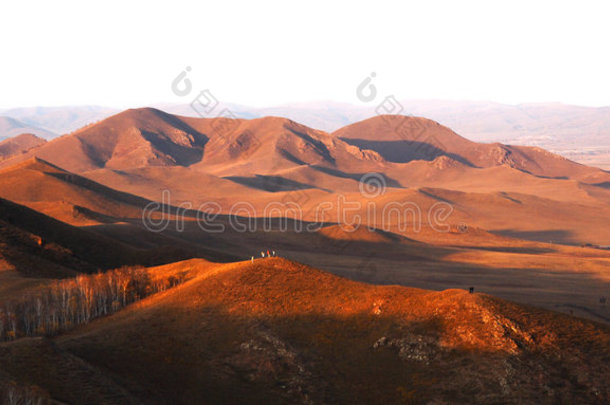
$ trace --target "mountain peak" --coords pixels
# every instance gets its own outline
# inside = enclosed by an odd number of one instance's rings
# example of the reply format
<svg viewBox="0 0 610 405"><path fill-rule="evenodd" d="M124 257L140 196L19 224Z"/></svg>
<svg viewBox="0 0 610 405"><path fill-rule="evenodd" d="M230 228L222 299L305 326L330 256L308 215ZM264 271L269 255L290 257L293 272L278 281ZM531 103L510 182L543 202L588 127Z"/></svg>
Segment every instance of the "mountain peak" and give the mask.
<svg viewBox="0 0 610 405"><path fill-rule="evenodd" d="M7 159L11 157L25 153L30 150L45 144L48 141L31 133L23 133L12 138L10 138L0 142L0 159Z"/></svg>
<svg viewBox="0 0 610 405"><path fill-rule="evenodd" d="M333 135L340 138L382 141L418 141L422 142L432 137L439 138L440 141L448 143L472 143L451 130L435 121L421 117L398 115L379 115L374 117L348 125L334 132Z"/></svg>

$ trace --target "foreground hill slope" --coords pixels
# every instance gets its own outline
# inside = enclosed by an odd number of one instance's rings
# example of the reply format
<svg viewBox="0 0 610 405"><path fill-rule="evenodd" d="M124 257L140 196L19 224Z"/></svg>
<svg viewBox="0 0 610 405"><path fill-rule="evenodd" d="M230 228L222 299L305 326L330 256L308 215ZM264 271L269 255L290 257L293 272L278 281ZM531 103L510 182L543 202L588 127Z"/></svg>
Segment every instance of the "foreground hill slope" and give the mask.
<svg viewBox="0 0 610 405"><path fill-rule="evenodd" d="M307 403L558 403L602 403L610 400L607 382L610 354L610 329L599 324L459 290L437 292L394 286L376 286L350 281L283 259L264 259L255 261L220 265L194 260L156 268L157 273L187 271L190 281L51 341L37 339L0 344L0 353L6 372L27 384L36 384L49 392L55 399L71 403ZM37 362L36 372L30 372L32 361ZM89 384L93 375L100 384ZM38 353L34 359L26 353Z"/></svg>

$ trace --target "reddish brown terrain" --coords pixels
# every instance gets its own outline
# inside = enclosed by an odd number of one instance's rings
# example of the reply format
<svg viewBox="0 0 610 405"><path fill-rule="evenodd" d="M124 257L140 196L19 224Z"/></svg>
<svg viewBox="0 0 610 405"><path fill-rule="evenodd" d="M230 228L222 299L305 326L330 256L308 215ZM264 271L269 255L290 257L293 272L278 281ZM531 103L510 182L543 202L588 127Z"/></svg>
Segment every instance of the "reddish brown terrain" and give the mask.
<svg viewBox="0 0 610 405"><path fill-rule="evenodd" d="M187 282L152 296L121 311L52 339L26 338L0 344L3 372L61 401L71 403L242 403L244 397L255 403L469 403L602 403L610 399L607 383L610 339L609 327L580 319L515 304L484 294L470 294L462 290L431 291L395 286L378 286L350 281L282 259L259 259L254 263L213 264L199 259L152 269L156 274L186 272Z"/></svg>
<svg viewBox="0 0 610 405"><path fill-rule="evenodd" d="M0 391L47 396L65 403L240 403L242 397L253 403L601 403L610 399L607 386L610 310L603 298L610 295L610 172L569 161L537 147L475 143L433 121L419 117L379 116L327 133L278 116L247 120L190 118L147 108L126 111L46 143L13 149L0 164L0 326L10 333L11 312L27 304L1 304L22 296L37 296L58 279L128 266L145 266L151 279L180 276L187 281L152 295L133 294L134 303L83 325L79 323L56 335L25 326L0 346ZM249 261L268 249L286 258Z"/></svg>
<svg viewBox="0 0 610 405"><path fill-rule="evenodd" d="M25 153L30 150L43 144L47 141L32 134L25 133L5 140L0 143L0 160L6 159L18 155Z"/></svg>

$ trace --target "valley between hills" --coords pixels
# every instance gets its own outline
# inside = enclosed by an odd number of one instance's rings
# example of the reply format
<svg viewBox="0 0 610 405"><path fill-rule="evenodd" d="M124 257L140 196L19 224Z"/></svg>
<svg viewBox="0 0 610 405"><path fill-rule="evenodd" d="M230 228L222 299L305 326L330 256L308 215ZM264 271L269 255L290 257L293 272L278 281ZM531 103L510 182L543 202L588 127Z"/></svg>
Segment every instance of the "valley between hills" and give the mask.
<svg viewBox="0 0 610 405"><path fill-rule="evenodd" d="M50 141L19 135L0 144L0 393L67 403L243 403L243 397L254 403L602 403L610 401L610 303L610 172L574 162L537 147L474 142L429 118L379 115L327 133L281 117L242 119L185 117L150 108L130 109Z"/></svg>

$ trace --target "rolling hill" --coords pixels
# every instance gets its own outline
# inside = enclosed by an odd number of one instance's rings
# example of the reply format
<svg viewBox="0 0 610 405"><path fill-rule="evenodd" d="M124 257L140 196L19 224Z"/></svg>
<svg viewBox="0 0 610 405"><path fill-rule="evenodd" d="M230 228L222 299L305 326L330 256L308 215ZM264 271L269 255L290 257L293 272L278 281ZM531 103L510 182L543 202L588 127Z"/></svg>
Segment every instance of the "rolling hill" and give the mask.
<svg viewBox="0 0 610 405"><path fill-rule="evenodd" d="M499 142L507 144L537 146L552 151L577 162L608 169L610 148L608 141L610 126L608 119L608 107L588 107L555 103L536 103L512 105L481 101L405 100L399 100L403 110L399 113L430 118L477 142ZM375 106L371 107L358 106L345 103L323 102L312 102L261 108L232 104L226 105L237 117L248 119L276 116L285 117L313 128L333 132L345 126L376 116ZM116 109L91 106L67 106L63 107L37 107L6 110L2 113L34 127L44 128L56 134L68 133L117 113ZM164 103L153 106L175 115L198 117L191 105L170 104Z"/></svg>
<svg viewBox="0 0 610 405"><path fill-rule="evenodd" d="M574 179L592 182L607 175L600 170L579 164L539 148L507 145L478 143L467 140L449 129L431 120L415 117L391 116L379 116L346 126L332 133L337 137L355 146L376 151L387 160L396 163L406 163L416 160L432 161L442 156L466 166L484 168L504 165L541 177Z"/></svg>
<svg viewBox="0 0 610 405"><path fill-rule="evenodd" d="M119 192L85 178L66 171L39 158L33 158L1 170L0 171L0 196L25 205L52 216L62 221L76 225L93 224L117 221L132 218L141 218L142 210L150 201L130 194Z"/></svg>
<svg viewBox="0 0 610 405"><path fill-rule="evenodd" d="M380 116L350 125L330 134L312 129L286 119L270 117L251 120L234 120L225 118L205 119L174 116L158 110L144 109L128 110L56 140L36 151L35 155L50 161L67 170L80 173L101 168L124 170L151 166L214 167L219 165L252 166L252 159L257 161L256 170L273 169L277 171L289 167L288 163L302 165L330 167L348 172L354 169L383 169L385 165L406 163L417 160L431 161L441 156L445 156L463 165L482 168L505 165L539 176L554 178L567 178L588 181L607 177L599 170L580 165L537 148L474 143L435 122L421 118L398 116ZM285 163L272 165L271 159Z"/></svg>
<svg viewBox="0 0 610 405"><path fill-rule="evenodd" d="M0 160L6 159L18 155L25 153L30 150L46 143L45 139L40 138L33 134L24 133L0 142Z"/></svg>
<svg viewBox="0 0 610 405"><path fill-rule="evenodd" d="M280 117L242 120L178 117L153 109L131 109L34 149L22 156L0 162L0 196L74 226L81 227L130 248L149 252L159 263L173 260L162 256L172 250L172 259L198 257L223 261L248 258L272 247L299 261L358 280L409 285L412 277L418 287L439 289L475 285L501 297L550 308L558 308L602 321L610 316L596 301L606 293L608 252L594 247L608 245L610 227L603 226L610 217L610 191L603 185L610 181L608 172L583 166L537 149L473 143L430 119L380 116L328 134ZM156 200L170 207L167 229L151 233L142 223L144 208ZM207 232L196 219L198 208L207 203L218 204L217 224L224 232ZM246 216L256 217L257 230L240 232L233 229L231 211L238 202L247 208L237 213L237 221L246 222ZM323 228L316 232L277 229L285 215L303 228L322 219ZM382 184L376 195L367 194L362 180L367 175ZM375 256L384 262L383 270L368 271L368 263ZM432 214L440 207L446 215L439 229ZM442 142L436 149L419 148L422 140ZM173 216L180 205L191 209L182 220ZM344 228L358 217L362 226L349 233ZM341 214L341 200L357 207ZM403 125L399 137L393 129L397 120ZM276 221L270 233L263 224ZM332 206L320 217L320 206ZM289 202L298 212L286 211Z"/></svg>
<svg viewBox="0 0 610 405"><path fill-rule="evenodd" d="M56 400L71 403L242 403L246 397L250 403L554 403L558 402L601 403L610 400L607 384L610 332L606 326L501 300L484 294L470 294L462 290L431 291L393 286L377 286L354 282L283 259L265 259L250 263L214 264L203 261L189 261L152 269L160 274L164 272L186 271L190 280L180 286L152 296L113 315L98 320L53 339L25 339L0 344L4 373L23 384L38 386Z"/></svg>
<svg viewBox="0 0 610 405"><path fill-rule="evenodd" d="M236 120L225 118L206 119L175 116L153 108L128 110L34 149L23 155L0 162L0 167L11 167L22 161L36 157L111 188L153 200L159 200L163 190L168 190L177 202L190 202L195 207L210 200L220 203L226 213L235 202L247 199L259 213L269 204L302 193L311 204L302 207L305 212L317 212L310 202L328 200L334 195L359 192L363 175L375 173L382 177L385 192L403 194L405 189L435 189L487 195L489 205L499 194L515 201L527 200L533 203L509 206L508 210L518 210L528 216L533 212L549 212L548 220L525 222L479 215L479 204L473 206L455 193L456 221L464 221L495 232L514 232L547 242L546 232L562 231L551 239L573 244L586 243L604 244L608 235L599 230L589 235L586 227L580 227L574 215L558 215L552 224L555 213L579 210L585 223L592 221L595 215L607 216L610 193L605 185L610 183L610 173L576 163L538 148L472 142L436 122L422 118L398 116L380 116L347 126L331 134L309 128L288 119L273 117L248 120Z"/></svg>
<svg viewBox="0 0 610 405"><path fill-rule="evenodd" d="M185 222L195 227L197 212L173 206L169 202L159 203L128 193L113 189L76 174L64 170L39 158L35 157L0 170L0 196L72 226L86 229L91 232L129 246L134 249L146 251L149 260L167 262L177 258L200 257L222 261L233 260L239 256L224 253L216 248L211 249L206 245L212 242L209 237L199 237L192 241L185 240L180 232L175 231L177 224ZM144 226L143 219L146 209L151 206L157 207L157 211L150 214L150 219L157 221L168 221L169 232L153 232ZM225 247L232 245L226 242ZM125 263L135 263L131 260Z"/></svg>
<svg viewBox="0 0 610 405"><path fill-rule="evenodd" d="M83 128L70 135L62 137L32 152L29 156L37 156L70 171L80 173L102 168L118 170L127 170L145 167L172 166L212 166L229 163L246 166L249 161L262 159L258 164L263 168L274 164L273 160L277 159L294 164L295 159L309 164L334 165L341 159L354 162L368 156L320 131L313 130L286 119L273 117L248 121L223 118L209 119L199 119L174 116L155 109L147 108L125 111L93 125ZM376 155L370 151L371 159L375 159Z"/></svg>
<svg viewBox="0 0 610 405"><path fill-rule="evenodd" d="M434 121L417 117L379 116L327 133L281 117L242 119L182 117L148 108L128 110L0 161L0 318L10 321L11 305L4 303L24 293L33 296L52 280L128 265L160 266L149 269L153 278L182 274L187 282L151 296L116 313L54 337L23 338L0 343L0 396L10 380L21 390L33 389L64 403L243 403L244 397L253 403L600 403L610 400L607 381L610 352L609 308L601 304L610 284L610 253L602 247L610 238L610 173L573 162L538 148L473 142ZM248 260L267 250L276 251L284 258ZM199 204L212 202L217 215L202 215ZM165 226L151 231L144 219L160 220ZM320 218L318 207L331 206Z"/></svg>

